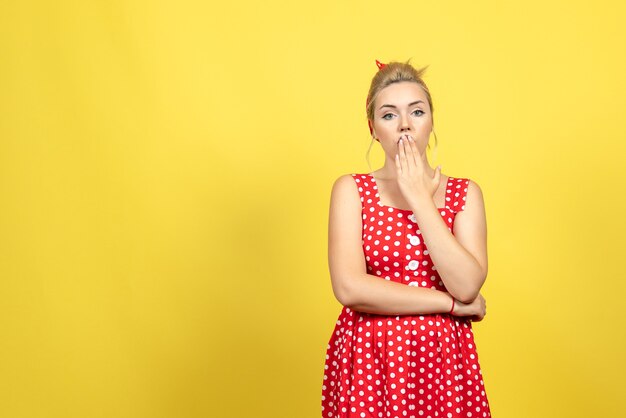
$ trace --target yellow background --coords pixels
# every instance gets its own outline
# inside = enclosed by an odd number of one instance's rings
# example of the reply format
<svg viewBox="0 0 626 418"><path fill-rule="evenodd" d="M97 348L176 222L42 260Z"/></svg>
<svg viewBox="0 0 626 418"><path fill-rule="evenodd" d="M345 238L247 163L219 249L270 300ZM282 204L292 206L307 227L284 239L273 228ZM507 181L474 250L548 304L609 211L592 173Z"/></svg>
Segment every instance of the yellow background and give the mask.
<svg viewBox="0 0 626 418"><path fill-rule="evenodd" d="M342 174L369 171L365 155L369 142L364 103L376 60L410 60L416 66L429 65L425 79L433 95L438 146L436 160L444 174L471 178L483 188L488 217L489 275L483 291L489 307L486 319L474 326L486 390L494 417L617 417L626 414L622 405L625 343L624 310L624 176L626 88L624 6L619 1L429 2L401 1L230 2L180 1L2 1L0 24L0 416L72 418L319 417L325 347L341 307L332 294L327 263L327 220L331 183ZM372 169L381 167L383 154L377 144L371 155Z"/></svg>

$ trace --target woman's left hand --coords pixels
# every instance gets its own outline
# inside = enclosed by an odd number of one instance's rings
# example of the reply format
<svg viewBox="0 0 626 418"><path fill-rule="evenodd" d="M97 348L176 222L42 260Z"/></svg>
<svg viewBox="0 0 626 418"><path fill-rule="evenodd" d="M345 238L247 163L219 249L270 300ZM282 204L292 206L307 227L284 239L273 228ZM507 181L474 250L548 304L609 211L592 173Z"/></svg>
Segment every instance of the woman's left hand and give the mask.
<svg viewBox="0 0 626 418"><path fill-rule="evenodd" d="M397 178L399 189L409 204L414 204L426 198L432 199L439 186L441 175L441 165L436 168L432 178L425 169L422 157L416 144L411 135L408 135L409 140L404 136L398 147L398 153L395 158L395 162L397 170Z"/></svg>

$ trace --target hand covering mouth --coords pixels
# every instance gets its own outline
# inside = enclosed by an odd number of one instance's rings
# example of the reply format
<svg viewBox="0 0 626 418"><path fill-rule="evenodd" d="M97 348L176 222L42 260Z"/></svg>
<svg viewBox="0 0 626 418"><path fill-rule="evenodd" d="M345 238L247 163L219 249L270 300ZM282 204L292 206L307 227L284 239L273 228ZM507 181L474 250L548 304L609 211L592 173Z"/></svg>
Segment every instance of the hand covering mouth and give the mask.
<svg viewBox="0 0 626 418"><path fill-rule="evenodd" d="M397 142L397 144L399 143L400 139L408 140L409 137L413 138L412 137L412 136L408 134L404 134L400 136L396 142Z"/></svg>

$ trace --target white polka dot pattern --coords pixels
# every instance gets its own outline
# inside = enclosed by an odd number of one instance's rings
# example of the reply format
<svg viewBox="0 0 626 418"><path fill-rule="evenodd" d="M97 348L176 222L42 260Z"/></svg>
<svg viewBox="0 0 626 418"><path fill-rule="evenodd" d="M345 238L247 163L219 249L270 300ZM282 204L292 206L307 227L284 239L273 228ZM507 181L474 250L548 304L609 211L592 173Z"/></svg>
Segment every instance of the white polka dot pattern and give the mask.
<svg viewBox="0 0 626 418"><path fill-rule="evenodd" d="M491 417L474 340L471 320L446 314L402 315L381 315L358 312L343 306L327 347L323 380L321 408L323 418L430 418ZM423 240L414 214L410 211L381 204L374 177L370 174L352 174L358 188L362 203L363 247L368 273L387 280L414 286L445 290ZM448 227L452 232L455 215L464 209L469 179L448 177L444 208L438 208Z"/></svg>

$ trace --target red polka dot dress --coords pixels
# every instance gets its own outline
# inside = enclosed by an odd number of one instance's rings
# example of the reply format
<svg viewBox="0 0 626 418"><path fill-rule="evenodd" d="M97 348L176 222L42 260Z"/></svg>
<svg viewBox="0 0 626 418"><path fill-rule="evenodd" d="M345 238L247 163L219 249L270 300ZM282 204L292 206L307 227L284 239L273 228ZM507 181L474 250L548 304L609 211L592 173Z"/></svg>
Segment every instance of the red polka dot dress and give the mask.
<svg viewBox="0 0 626 418"><path fill-rule="evenodd" d="M430 418L491 417L490 410L480 368L470 320L448 314L394 315L383 315L358 312L344 306L337 321L327 347L323 379L321 408L323 418ZM368 274L406 285L446 290L432 261L423 240L413 212L381 204L375 179L371 174L351 174L358 187L362 205L362 239ZM469 179L448 177L444 208L438 209L451 232L456 214L464 209Z"/></svg>

